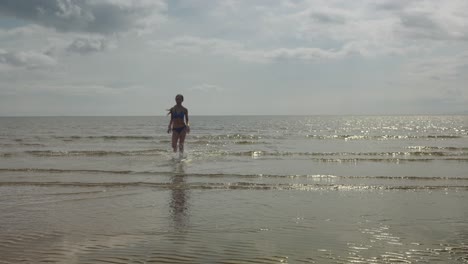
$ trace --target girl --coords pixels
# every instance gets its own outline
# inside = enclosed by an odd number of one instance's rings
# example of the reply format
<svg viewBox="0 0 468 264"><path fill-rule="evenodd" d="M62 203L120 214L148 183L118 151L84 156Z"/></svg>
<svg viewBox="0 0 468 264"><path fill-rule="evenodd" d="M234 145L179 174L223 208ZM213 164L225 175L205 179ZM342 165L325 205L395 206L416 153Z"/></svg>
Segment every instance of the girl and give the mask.
<svg viewBox="0 0 468 264"><path fill-rule="evenodd" d="M170 122L168 126L168 134L172 129L172 147L174 152L178 151L177 150L177 142L179 142L179 153L182 154L184 150L184 143L186 134L190 132L188 112L188 109L182 106L182 103L184 99L183 95L179 94L175 97L176 105L170 109L168 115L170 114L171 116Z"/></svg>

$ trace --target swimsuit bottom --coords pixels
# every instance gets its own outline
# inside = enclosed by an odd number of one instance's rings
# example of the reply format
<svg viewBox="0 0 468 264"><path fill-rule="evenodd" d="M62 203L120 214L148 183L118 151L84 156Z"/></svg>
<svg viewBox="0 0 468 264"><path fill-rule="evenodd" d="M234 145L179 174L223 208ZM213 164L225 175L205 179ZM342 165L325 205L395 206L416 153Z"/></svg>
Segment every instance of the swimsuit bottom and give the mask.
<svg viewBox="0 0 468 264"><path fill-rule="evenodd" d="M187 126L182 126L184 127L174 128L171 130L178 133L180 133L187 128L185 127Z"/></svg>

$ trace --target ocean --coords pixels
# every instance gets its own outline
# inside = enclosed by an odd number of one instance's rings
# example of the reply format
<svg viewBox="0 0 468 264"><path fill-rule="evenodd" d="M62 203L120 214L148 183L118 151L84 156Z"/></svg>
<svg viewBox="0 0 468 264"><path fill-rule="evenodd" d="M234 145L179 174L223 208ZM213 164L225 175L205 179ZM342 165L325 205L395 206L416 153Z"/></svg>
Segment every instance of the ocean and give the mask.
<svg viewBox="0 0 468 264"><path fill-rule="evenodd" d="M191 133L187 135L184 157L172 152L170 135L166 133L169 117L0 117L0 263L351 263L468 263L468 116L190 116Z"/></svg>

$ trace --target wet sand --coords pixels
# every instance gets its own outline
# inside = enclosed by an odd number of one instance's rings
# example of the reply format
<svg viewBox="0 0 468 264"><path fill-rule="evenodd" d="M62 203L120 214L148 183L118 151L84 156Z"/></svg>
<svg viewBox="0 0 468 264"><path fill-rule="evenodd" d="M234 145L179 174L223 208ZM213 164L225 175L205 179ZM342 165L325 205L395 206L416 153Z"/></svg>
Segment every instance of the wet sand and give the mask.
<svg viewBox="0 0 468 264"><path fill-rule="evenodd" d="M229 190L192 188L185 175L172 176L172 183L165 187L123 186L48 186L34 185L18 186L4 185L0 187L1 198L0 237L0 263L257 263L464 263L468 261L468 208L466 191L422 190L264 190L241 187Z"/></svg>

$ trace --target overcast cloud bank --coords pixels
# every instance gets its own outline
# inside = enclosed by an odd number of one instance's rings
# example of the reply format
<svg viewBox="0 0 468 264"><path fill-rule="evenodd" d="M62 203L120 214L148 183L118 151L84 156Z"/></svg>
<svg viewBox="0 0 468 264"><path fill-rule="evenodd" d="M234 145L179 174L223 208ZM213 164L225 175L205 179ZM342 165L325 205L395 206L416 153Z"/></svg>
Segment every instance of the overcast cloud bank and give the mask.
<svg viewBox="0 0 468 264"><path fill-rule="evenodd" d="M0 3L0 115L28 114L33 115L49 114L55 112L47 109L57 98L90 108L97 114L144 115L159 114L171 104L176 93L187 93L187 102L197 115L213 113L212 108L220 109L216 114L389 114L450 113L467 111L468 91L466 87L468 72L468 2L463 0L441 1L432 0L422 1L401 0L369 1L282 0L274 2L263 0L246 1L238 0L210 1L194 0L155 1L91 0L5 0ZM60 115L68 113L65 102L62 107L54 107ZM41 106L36 109L25 105L32 101Z"/></svg>

